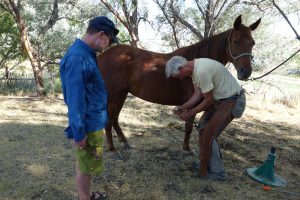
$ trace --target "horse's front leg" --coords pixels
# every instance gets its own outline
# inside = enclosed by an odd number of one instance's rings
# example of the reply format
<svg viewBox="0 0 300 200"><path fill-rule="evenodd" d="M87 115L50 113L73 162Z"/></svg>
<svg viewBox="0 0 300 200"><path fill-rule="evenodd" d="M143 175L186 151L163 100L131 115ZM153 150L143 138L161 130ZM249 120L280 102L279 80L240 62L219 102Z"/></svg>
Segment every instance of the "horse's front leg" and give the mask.
<svg viewBox="0 0 300 200"><path fill-rule="evenodd" d="M115 147L113 143L112 130L112 124L109 120L105 128L107 141L108 148L106 149L112 153L112 156L111 157L115 160L122 160L123 158L121 154Z"/></svg>
<svg viewBox="0 0 300 200"><path fill-rule="evenodd" d="M115 109L113 112L113 127L116 132L120 142L121 142L124 144L124 148L126 149L130 149L131 147L119 124L119 115L121 111L127 97L128 91L126 90L122 91L120 91L117 96L115 100Z"/></svg>
<svg viewBox="0 0 300 200"><path fill-rule="evenodd" d="M114 102L109 102L108 105L108 115L109 115L107 124L105 128L106 133L107 143L108 147L107 148L112 154L112 158L115 160L119 160L123 159L122 155L118 152L113 143L112 129L113 125L113 121L116 117L116 115L114 111L116 110L116 106L112 103Z"/></svg>
<svg viewBox="0 0 300 200"><path fill-rule="evenodd" d="M183 144L183 150L187 152L195 155L195 152L190 147L190 143L189 145L190 138L193 128L193 124L195 117L196 116L191 117L190 119L185 122L185 134Z"/></svg>
<svg viewBox="0 0 300 200"><path fill-rule="evenodd" d="M109 120L105 128L105 129L107 141L108 148L107 146L107 151L115 152L116 150L116 148L114 147L112 135L112 124Z"/></svg>

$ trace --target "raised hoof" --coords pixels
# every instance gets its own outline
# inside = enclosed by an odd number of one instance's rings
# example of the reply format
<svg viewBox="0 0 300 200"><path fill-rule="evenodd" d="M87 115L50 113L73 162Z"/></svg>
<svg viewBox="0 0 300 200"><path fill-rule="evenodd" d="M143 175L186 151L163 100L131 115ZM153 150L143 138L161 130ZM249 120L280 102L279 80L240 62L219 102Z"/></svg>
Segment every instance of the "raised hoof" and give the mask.
<svg viewBox="0 0 300 200"><path fill-rule="evenodd" d="M118 151L113 151L115 152L110 152L112 153L111 158L114 160L123 160L123 158L122 154Z"/></svg>

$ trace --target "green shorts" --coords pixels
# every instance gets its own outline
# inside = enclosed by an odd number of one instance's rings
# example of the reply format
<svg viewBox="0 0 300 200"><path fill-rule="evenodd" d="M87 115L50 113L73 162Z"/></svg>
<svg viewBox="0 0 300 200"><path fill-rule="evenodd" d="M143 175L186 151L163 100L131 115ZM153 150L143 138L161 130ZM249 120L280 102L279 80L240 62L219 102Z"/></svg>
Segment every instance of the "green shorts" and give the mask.
<svg viewBox="0 0 300 200"><path fill-rule="evenodd" d="M87 139L86 143L87 143L86 147L83 149L77 149L77 156L76 154L78 166L80 172L90 175L95 175L100 174L102 173L104 168L103 161L103 137L104 131L103 129L98 131L90 132L87 135Z"/></svg>

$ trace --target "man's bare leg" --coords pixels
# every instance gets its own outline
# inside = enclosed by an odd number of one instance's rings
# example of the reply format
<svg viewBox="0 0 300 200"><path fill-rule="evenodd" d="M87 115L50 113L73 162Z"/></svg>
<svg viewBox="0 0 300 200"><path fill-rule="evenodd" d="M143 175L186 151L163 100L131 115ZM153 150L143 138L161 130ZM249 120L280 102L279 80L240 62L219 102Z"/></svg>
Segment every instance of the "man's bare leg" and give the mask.
<svg viewBox="0 0 300 200"><path fill-rule="evenodd" d="M80 199L81 200L90 200L91 192L91 183L92 179L91 175L88 175L83 173L79 171L78 167L76 167L76 179L77 189L79 193Z"/></svg>

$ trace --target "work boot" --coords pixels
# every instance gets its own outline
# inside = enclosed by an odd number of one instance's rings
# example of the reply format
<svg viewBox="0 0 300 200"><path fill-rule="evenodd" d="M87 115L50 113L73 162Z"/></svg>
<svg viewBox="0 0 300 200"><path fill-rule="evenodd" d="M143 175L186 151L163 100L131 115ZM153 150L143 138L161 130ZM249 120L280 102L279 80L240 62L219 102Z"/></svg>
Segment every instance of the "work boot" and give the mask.
<svg viewBox="0 0 300 200"><path fill-rule="evenodd" d="M227 179L227 175L225 171L215 172L209 172L208 170L208 174L205 176L201 176L200 178L207 180L211 180L222 181L226 181Z"/></svg>

